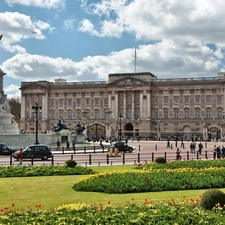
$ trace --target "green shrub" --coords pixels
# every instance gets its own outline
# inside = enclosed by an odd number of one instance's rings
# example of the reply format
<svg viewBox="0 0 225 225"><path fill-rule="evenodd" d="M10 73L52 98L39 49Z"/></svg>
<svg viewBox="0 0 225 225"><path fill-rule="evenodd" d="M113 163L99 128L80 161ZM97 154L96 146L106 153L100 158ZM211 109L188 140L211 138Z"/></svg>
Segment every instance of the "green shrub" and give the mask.
<svg viewBox="0 0 225 225"><path fill-rule="evenodd" d="M205 191L202 196L200 204L204 209L208 210L212 210L218 203L223 207L225 204L225 193L217 189L210 189L206 191Z"/></svg>
<svg viewBox="0 0 225 225"><path fill-rule="evenodd" d="M65 164L66 166L71 168L76 167L77 164L74 160L70 159L66 161L65 160Z"/></svg>
<svg viewBox="0 0 225 225"><path fill-rule="evenodd" d="M159 157L155 159L156 164L157 163L161 163L162 164L166 163L166 159L162 157Z"/></svg>

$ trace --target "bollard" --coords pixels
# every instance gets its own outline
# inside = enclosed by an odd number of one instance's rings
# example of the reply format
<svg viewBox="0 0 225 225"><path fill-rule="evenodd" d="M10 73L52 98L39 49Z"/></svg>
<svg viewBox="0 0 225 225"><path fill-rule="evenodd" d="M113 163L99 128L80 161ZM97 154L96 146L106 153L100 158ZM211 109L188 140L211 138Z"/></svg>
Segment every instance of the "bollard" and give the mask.
<svg viewBox="0 0 225 225"><path fill-rule="evenodd" d="M139 152L141 150L141 146L139 144Z"/></svg>
<svg viewBox="0 0 225 225"><path fill-rule="evenodd" d="M197 151L197 160L199 160L199 151Z"/></svg>
<svg viewBox="0 0 225 225"><path fill-rule="evenodd" d="M173 149L173 145L171 143L171 149Z"/></svg>
<svg viewBox="0 0 225 225"><path fill-rule="evenodd" d="M207 142L205 142L205 148L207 148Z"/></svg>
<svg viewBox="0 0 225 225"><path fill-rule="evenodd" d="M31 166L33 166L33 156L31 156Z"/></svg>
<svg viewBox="0 0 225 225"><path fill-rule="evenodd" d="M207 152L206 150L205 153L205 158L208 159Z"/></svg>
<svg viewBox="0 0 225 225"><path fill-rule="evenodd" d="M138 163L140 163L140 153L138 153Z"/></svg>
<svg viewBox="0 0 225 225"><path fill-rule="evenodd" d="M54 165L54 155L52 155L52 165Z"/></svg>
<svg viewBox="0 0 225 225"><path fill-rule="evenodd" d="M89 165L91 165L91 154L89 154Z"/></svg>
<svg viewBox="0 0 225 225"><path fill-rule="evenodd" d="M94 153L96 153L96 149L94 145Z"/></svg>
<svg viewBox="0 0 225 225"><path fill-rule="evenodd" d="M12 166L12 155L10 155L10 166Z"/></svg>
<svg viewBox="0 0 225 225"><path fill-rule="evenodd" d="M64 147L62 147L62 153L64 156Z"/></svg>
<svg viewBox="0 0 225 225"><path fill-rule="evenodd" d="M155 151L157 151L157 145L155 145Z"/></svg>
<svg viewBox="0 0 225 225"><path fill-rule="evenodd" d="M167 153L165 151L164 156L165 160L167 160Z"/></svg>
<svg viewBox="0 0 225 225"><path fill-rule="evenodd" d="M86 155L86 146L84 146L84 152Z"/></svg>
<svg viewBox="0 0 225 225"><path fill-rule="evenodd" d="M106 164L109 164L109 154L107 154L106 157Z"/></svg>
<svg viewBox="0 0 225 225"><path fill-rule="evenodd" d="M73 155L71 155L71 160L73 160Z"/></svg>
<svg viewBox="0 0 225 225"><path fill-rule="evenodd" d="M189 160L189 151L187 151L187 160Z"/></svg>
<svg viewBox="0 0 225 225"><path fill-rule="evenodd" d="M154 162L154 152L152 152L152 162Z"/></svg>
<svg viewBox="0 0 225 225"><path fill-rule="evenodd" d="M125 163L125 153L123 153L123 166Z"/></svg>

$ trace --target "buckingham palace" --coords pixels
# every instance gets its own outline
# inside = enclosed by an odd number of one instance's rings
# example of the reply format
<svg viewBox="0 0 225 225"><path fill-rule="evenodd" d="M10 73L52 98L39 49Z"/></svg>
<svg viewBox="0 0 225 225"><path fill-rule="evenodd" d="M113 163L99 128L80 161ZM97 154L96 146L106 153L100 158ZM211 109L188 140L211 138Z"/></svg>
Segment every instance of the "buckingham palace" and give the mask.
<svg viewBox="0 0 225 225"><path fill-rule="evenodd" d="M187 78L179 78L161 79L149 72L141 73L117 73L108 75L108 81L78 82L68 82L64 79L55 79L53 83L46 80L31 82L21 82L21 114L20 129L29 132L35 132L36 118L38 114L38 133L51 132L53 127L60 119L70 128L71 132L75 132L75 127L78 122L86 127L85 132L85 136L98 137L138 137L149 138L175 136L179 135L185 138L194 137L201 137L207 140L213 138L222 139L225 134L225 115L224 111L225 101L225 72L219 72L217 77ZM35 104L41 106L39 111L35 113L33 109Z"/></svg>

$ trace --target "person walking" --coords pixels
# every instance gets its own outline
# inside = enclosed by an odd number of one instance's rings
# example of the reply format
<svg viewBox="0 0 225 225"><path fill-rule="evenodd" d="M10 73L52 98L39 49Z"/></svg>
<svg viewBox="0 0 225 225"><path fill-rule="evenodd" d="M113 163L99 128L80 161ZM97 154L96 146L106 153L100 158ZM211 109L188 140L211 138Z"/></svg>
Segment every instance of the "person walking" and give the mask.
<svg viewBox="0 0 225 225"><path fill-rule="evenodd" d="M57 144L57 151L61 150L60 149L60 141L58 139Z"/></svg>
<svg viewBox="0 0 225 225"><path fill-rule="evenodd" d="M23 155L22 150L21 148L18 155L19 163L19 164L17 165L22 166Z"/></svg>
<svg viewBox="0 0 225 225"><path fill-rule="evenodd" d="M199 144L199 154L203 154L202 153L203 146L201 142Z"/></svg>
<svg viewBox="0 0 225 225"><path fill-rule="evenodd" d="M73 140L72 145L73 150L75 150L75 140Z"/></svg>

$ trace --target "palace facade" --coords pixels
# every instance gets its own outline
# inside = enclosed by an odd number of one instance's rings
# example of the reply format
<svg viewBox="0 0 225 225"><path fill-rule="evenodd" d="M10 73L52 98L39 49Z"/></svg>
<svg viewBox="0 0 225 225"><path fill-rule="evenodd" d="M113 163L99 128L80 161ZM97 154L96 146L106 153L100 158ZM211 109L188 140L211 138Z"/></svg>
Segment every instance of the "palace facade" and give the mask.
<svg viewBox="0 0 225 225"><path fill-rule="evenodd" d="M98 137L102 136L107 138L111 137L128 136L134 137L138 136L150 138L157 137L165 137L179 135L185 137L200 136L206 139L216 138L220 139L224 136L225 130L223 129L225 114L224 116L225 96L225 72L220 72L217 77L189 78L165 79L159 79L151 73L147 72L135 73L108 74L108 81L90 82L68 82L64 79L57 79L53 82L46 81L26 82L21 82L21 114L20 129L29 132L35 132L37 122L38 128L38 132L47 132L52 131L53 127L61 120L70 128L72 132L75 132L75 126L79 123L86 127L85 134L87 136ZM32 107L37 103L42 109L38 113L38 119L36 122L36 115Z"/></svg>

